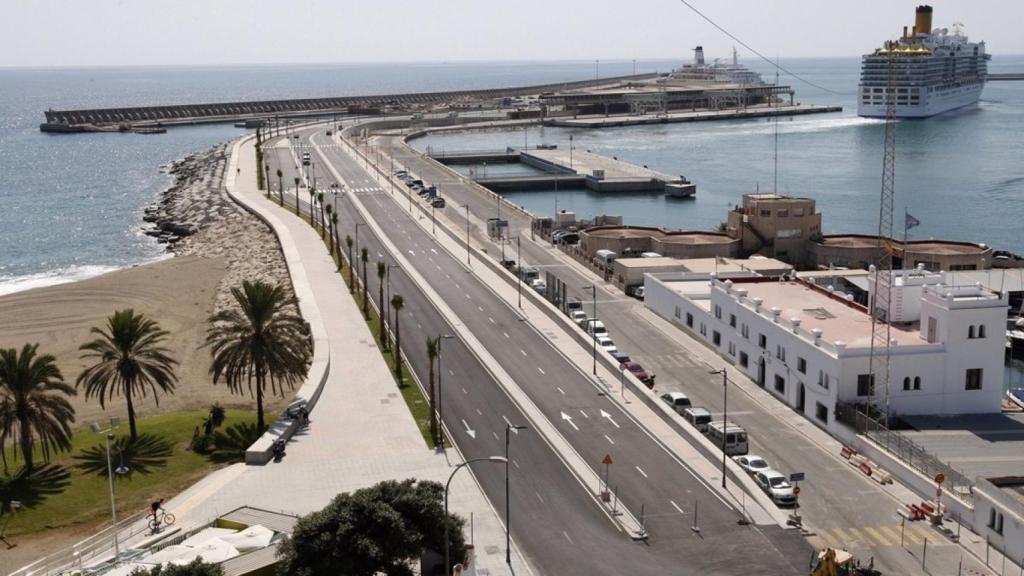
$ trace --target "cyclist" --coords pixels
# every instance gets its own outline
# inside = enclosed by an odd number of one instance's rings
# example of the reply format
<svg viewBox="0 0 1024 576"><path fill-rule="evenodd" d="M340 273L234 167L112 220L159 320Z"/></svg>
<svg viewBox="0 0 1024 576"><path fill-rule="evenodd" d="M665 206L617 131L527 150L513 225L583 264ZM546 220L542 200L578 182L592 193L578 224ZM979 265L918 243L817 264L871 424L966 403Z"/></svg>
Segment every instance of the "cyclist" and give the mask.
<svg viewBox="0 0 1024 576"><path fill-rule="evenodd" d="M163 511L162 504L164 500L163 498L155 501L150 504L150 514L153 520L156 521L158 520L158 513Z"/></svg>

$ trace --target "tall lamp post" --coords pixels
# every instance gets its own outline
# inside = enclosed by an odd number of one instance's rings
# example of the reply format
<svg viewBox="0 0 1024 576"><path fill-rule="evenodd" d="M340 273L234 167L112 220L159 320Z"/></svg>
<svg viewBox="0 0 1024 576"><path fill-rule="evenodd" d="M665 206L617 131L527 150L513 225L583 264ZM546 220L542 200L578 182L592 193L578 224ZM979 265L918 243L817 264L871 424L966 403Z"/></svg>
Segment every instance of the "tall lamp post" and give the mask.
<svg viewBox="0 0 1024 576"><path fill-rule="evenodd" d="M728 381L727 372L724 368L720 370L709 372L713 375L721 374L723 377L723 422L722 445L722 488L726 489L726 439L728 435L727 414L727 397Z"/></svg>
<svg viewBox="0 0 1024 576"><path fill-rule="evenodd" d="M443 432L443 393L442 378L443 374L442 365L442 346L443 340L456 338L451 334L444 334L439 337L437 341L438 345L437 355L438 361L438 395L437 402L438 420ZM441 446L443 452L445 448L442 431L441 435L442 437Z"/></svg>
<svg viewBox="0 0 1024 576"><path fill-rule="evenodd" d="M514 432L518 435L518 431L527 429L526 425L516 425L506 422L505 435L505 478L506 516L505 520L506 536L506 563L511 565L510 538L510 475L509 464L510 458L509 454L510 436L510 432Z"/></svg>
<svg viewBox="0 0 1024 576"><path fill-rule="evenodd" d="M105 438L106 458L107 462L109 495L111 507L113 541L115 552L115 565L120 557L120 549L117 531L117 518L113 479L115 471L118 475L126 475L130 470L123 463L115 468L112 465L110 453L110 444L114 437L113 431L119 426L121 420L117 417L111 417L109 421L109 428L103 429L98 423L94 422L90 424L90 428L94 433L103 434Z"/></svg>
<svg viewBox="0 0 1024 576"><path fill-rule="evenodd" d="M596 377L596 347L597 343L596 334L593 330L592 323L598 321L597 312L596 285L589 285L591 286L584 287L584 290L588 288L592 290L593 308L593 318L587 321L592 333L593 347L593 373Z"/></svg>
<svg viewBox="0 0 1024 576"><path fill-rule="evenodd" d="M445 513L443 518L444 524L445 558L445 574L451 574L450 557L449 524L448 517L448 497L450 485L456 473L461 469L477 462L482 462L507 463L507 459L501 456L491 456L471 459L457 465L450 475L445 485L444 508Z"/></svg>

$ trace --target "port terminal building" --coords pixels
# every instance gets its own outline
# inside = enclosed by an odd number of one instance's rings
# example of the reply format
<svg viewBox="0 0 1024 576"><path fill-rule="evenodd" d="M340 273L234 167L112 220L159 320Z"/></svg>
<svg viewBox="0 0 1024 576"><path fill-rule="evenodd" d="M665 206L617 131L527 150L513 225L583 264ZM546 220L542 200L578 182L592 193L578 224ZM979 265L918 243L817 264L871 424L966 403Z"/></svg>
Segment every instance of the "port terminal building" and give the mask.
<svg viewBox="0 0 1024 576"><path fill-rule="evenodd" d="M890 384L874 383L869 367L872 332L870 313L848 294L797 279L760 277L749 273L645 275L645 304L651 310L711 348L764 389L823 428L836 433L835 411L838 404L888 406L891 415L950 415L1000 412L1003 395L1004 330L1008 298L978 285L949 286L947 275L918 268L893 272L892 287Z"/></svg>

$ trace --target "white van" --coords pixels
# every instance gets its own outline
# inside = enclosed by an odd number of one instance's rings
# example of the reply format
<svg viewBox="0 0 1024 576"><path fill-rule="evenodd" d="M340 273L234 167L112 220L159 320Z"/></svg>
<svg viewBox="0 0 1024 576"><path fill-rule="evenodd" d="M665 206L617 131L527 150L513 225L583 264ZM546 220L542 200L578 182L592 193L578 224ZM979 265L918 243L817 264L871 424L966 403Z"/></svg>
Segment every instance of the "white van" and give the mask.
<svg viewBox="0 0 1024 576"><path fill-rule="evenodd" d="M604 249L596 251L593 260L594 265L603 270L608 270L617 256L616 252L609 250Z"/></svg>
<svg viewBox="0 0 1024 576"><path fill-rule="evenodd" d="M726 422L716 421L709 424L707 436L711 443L718 447L723 447L723 435L724 437L724 448L726 455L730 456L748 454L748 440L746 431L742 427L730 422Z"/></svg>
<svg viewBox="0 0 1024 576"><path fill-rule="evenodd" d="M711 413L706 408L700 407L689 407L682 410L682 415L685 420L700 431L703 434L707 434L709 425L712 419Z"/></svg>

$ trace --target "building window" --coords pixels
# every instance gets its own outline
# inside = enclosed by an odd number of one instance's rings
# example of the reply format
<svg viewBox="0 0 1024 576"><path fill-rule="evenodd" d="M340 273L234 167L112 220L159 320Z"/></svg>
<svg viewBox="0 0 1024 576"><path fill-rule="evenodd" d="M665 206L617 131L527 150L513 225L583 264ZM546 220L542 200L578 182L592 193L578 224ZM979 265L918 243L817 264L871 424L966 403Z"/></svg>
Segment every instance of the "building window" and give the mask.
<svg viewBox="0 0 1024 576"><path fill-rule="evenodd" d="M806 374L807 368L806 361L803 357L798 357L797 362L797 369L799 373Z"/></svg>
<svg viewBox="0 0 1024 576"><path fill-rule="evenodd" d="M690 312L686 313L686 326L690 328L692 328L694 323L693 315Z"/></svg>
<svg viewBox="0 0 1024 576"><path fill-rule="evenodd" d="M908 392L911 388L911 381L910 377L904 377L903 382L903 390Z"/></svg>
<svg viewBox="0 0 1024 576"><path fill-rule="evenodd" d="M994 508L991 508L989 516L988 527L990 528L995 532L999 534L1003 534L1003 515L1001 512L997 512Z"/></svg>
<svg viewBox="0 0 1024 576"><path fill-rule="evenodd" d="M730 314L730 316L729 323L730 327L735 328L736 326L737 321L736 316L735 314Z"/></svg>
<svg viewBox="0 0 1024 576"><path fill-rule="evenodd" d="M816 418L823 423L828 424L828 408L824 405L817 401L816 406Z"/></svg>
<svg viewBox="0 0 1024 576"><path fill-rule="evenodd" d="M722 310L720 306L716 304L714 307L714 315L716 319L721 319L722 315ZM972 333L973 331L973 326L972 328Z"/></svg>
<svg viewBox="0 0 1024 576"><path fill-rule="evenodd" d="M781 218L784 217L788 217L788 209L780 209L778 210L777 211L777 216Z"/></svg>
<svg viewBox="0 0 1024 576"><path fill-rule="evenodd" d="M798 217L804 215L804 208L800 207L793 209L793 215Z"/></svg>
<svg viewBox="0 0 1024 576"><path fill-rule="evenodd" d="M702 336L706 336L706 325L703 323L701 323L700 326L700 333Z"/></svg>
<svg viewBox="0 0 1024 576"><path fill-rule="evenodd" d="M777 358L785 363L786 357L786 352L785 348L781 344L777 344L776 355Z"/></svg>
<svg viewBox="0 0 1024 576"><path fill-rule="evenodd" d="M749 364L749 360L748 356L746 352L741 351L739 354L739 362L742 367L746 368Z"/></svg>
<svg viewBox="0 0 1024 576"><path fill-rule="evenodd" d="M779 375L775 375L774 382L774 388L778 393L783 394L785 393L785 379Z"/></svg>
<svg viewBox="0 0 1024 576"><path fill-rule="evenodd" d="M736 354L736 348L735 343L731 342L729 342L728 347L728 351L729 355L734 357Z"/></svg>
<svg viewBox="0 0 1024 576"><path fill-rule="evenodd" d="M759 334L758 342L758 346L762 349L767 349L767 339L765 335L763 334Z"/></svg>
<svg viewBox="0 0 1024 576"><path fill-rule="evenodd" d="M761 209L760 212L760 216L763 217L770 217L771 215L771 210L767 209Z"/></svg>
<svg viewBox="0 0 1024 576"><path fill-rule="evenodd" d="M674 309L674 314L675 318L680 318L681 316L681 310L680 306L676 305Z"/></svg>
<svg viewBox="0 0 1024 576"><path fill-rule="evenodd" d="M744 339L749 339L749 329L748 325L742 323L741 328L741 334Z"/></svg>
<svg viewBox="0 0 1024 576"><path fill-rule="evenodd" d="M874 396L874 374L860 374L857 378L857 396Z"/></svg>
<svg viewBox="0 0 1024 576"><path fill-rule="evenodd" d="M913 380L913 390L921 390L921 379L919 376L915 376Z"/></svg>
<svg viewBox="0 0 1024 576"><path fill-rule="evenodd" d="M974 339L975 337L975 327L976 326L973 325L969 326L968 335L968 339Z"/></svg>
<svg viewBox="0 0 1024 576"><path fill-rule="evenodd" d="M714 331L713 332L713 343L716 347L720 346L721 341L721 337L720 333L716 330Z"/></svg>
<svg viewBox="0 0 1024 576"><path fill-rule="evenodd" d="M986 329L985 325L979 325L978 328L978 333L977 338L982 339L986 338Z"/></svg>
<svg viewBox="0 0 1024 576"><path fill-rule="evenodd" d="M966 369L965 388L967 390L979 390L982 388L983 374L983 369L979 368Z"/></svg>

